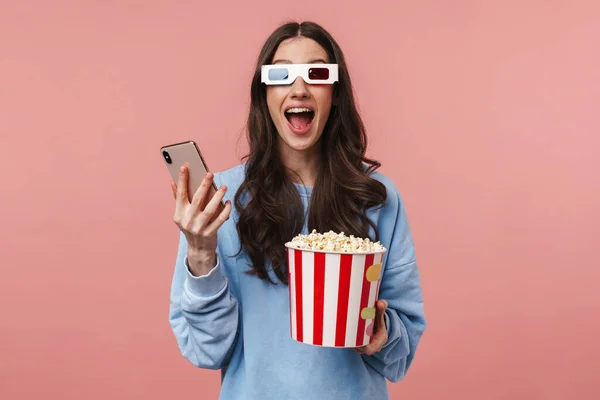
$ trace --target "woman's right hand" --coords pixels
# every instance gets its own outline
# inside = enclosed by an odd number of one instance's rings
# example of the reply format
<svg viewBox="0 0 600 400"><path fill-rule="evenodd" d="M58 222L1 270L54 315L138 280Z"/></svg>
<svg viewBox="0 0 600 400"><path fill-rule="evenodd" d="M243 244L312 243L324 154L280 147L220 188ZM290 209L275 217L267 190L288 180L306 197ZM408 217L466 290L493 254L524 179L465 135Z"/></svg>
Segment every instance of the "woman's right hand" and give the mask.
<svg viewBox="0 0 600 400"><path fill-rule="evenodd" d="M175 213L173 219L175 223L184 234L188 244L188 250L187 254L190 271L194 276L201 276L207 274L216 266L217 231L229 217L232 208L231 202L227 201L224 208L219 212L221 202L227 190L226 186L222 185L216 193L209 199L210 188L212 187L213 174L209 172L205 177L190 202L187 189L188 185L188 169L185 164L180 170L178 183L172 182L171 185L176 203Z"/></svg>

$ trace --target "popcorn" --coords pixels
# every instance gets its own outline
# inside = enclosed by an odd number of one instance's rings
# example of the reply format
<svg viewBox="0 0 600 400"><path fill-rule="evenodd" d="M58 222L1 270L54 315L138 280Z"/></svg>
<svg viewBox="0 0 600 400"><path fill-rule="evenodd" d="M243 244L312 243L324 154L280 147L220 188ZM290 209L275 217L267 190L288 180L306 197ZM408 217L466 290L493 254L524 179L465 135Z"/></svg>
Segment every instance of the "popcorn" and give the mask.
<svg viewBox="0 0 600 400"><path fill-rule="evenodd" d="M373 253L385 251L385 248L378 242L373 242L368 238L364 239L355 237L353 235L347 236L342 232L338 234L332 231L322 234L313 230L310 234L306 235L302 234L298 235L286 244L290 247L301 250L329 251L334 252L352 253L361 252Z"/></svg>

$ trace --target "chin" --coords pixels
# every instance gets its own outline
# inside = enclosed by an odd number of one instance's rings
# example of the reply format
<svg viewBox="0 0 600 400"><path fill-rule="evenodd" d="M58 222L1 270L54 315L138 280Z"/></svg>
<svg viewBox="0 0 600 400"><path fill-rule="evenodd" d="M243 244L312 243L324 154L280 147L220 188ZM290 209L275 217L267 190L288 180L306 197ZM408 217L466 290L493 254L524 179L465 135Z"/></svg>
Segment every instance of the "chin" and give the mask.
<svg viewBox="0 0 600 400"><path fill-rule="evenodd" d="M286 139L286 146L295 151L306 151L312 149L318 141L320 139L316 136L319 136L317 132L309 132L303 135L297 135L293 133L288 130L285 135Z"/></svg>

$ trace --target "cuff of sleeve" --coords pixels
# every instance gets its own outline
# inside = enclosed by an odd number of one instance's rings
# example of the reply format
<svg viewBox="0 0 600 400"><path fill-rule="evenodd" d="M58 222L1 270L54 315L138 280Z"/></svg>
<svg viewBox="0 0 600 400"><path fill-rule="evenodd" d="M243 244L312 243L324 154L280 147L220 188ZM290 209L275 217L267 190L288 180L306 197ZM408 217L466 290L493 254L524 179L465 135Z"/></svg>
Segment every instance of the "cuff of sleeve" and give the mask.
<svg viewBox="0 0 600 400"><path fill-rule="evenodd" d="M187 277L186 282L186 286L191 293L199 297L210 297L216 295L223 289L226 284L226 279L221 273L219 257L217 253L216 266L206 275L197 277L191 274L187 257L185 257L184 263L186 267Z"/></svg>
<svg viewBox="0 0 600 400"><path fill-rule="evenodd" d="M386 311L384 314L384 318L386 329L389 337L390 334L390 321L389 316Z"/></svg>
<svg viewBox="0 0 600 400"><path fill-rule="evenodd" d="M386 347L392 343L397 338L393 338L392 336L393 332L390 321L390 318L386 310L385 314L384 312L384 317L388 338L387 342L382 346L382 349Z"/></svg>

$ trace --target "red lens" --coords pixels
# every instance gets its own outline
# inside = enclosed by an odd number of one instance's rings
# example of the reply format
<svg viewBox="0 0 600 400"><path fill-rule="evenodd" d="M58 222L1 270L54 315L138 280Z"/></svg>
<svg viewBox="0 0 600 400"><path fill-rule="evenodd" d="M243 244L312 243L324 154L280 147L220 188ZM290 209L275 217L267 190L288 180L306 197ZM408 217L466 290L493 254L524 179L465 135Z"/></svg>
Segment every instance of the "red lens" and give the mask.
<svg viewBox="0 0 600 400"><path fill-rule="evenodd" d="M325 80L329 79L329 69L325 67L315 67L309 69L309 79L314 80Z"/></svg>

